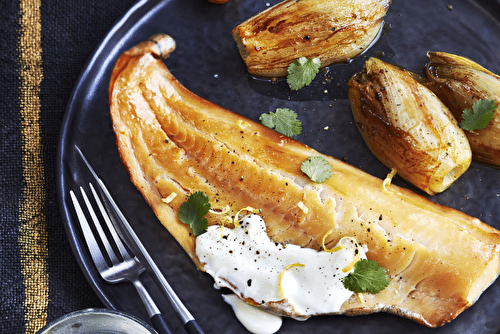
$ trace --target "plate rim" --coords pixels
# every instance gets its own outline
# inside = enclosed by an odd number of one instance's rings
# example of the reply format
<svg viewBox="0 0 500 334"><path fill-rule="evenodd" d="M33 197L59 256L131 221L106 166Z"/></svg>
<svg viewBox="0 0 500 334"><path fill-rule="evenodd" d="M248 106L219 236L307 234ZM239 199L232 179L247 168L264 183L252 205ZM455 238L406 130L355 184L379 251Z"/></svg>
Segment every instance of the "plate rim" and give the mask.
<svg viewBox="0 0 500 334"><path fill-rule="evenodd" d="M135 18L145 17L159 4L168 2L170 0L139 0L117 21L113 25L91 54L82 69L75 83L66 107L60 129L56 155L56 189L59 208L65 230L75 259L89 284L103 304L107 307L115 310L119 307L106 293L103 288L103 280L96 270L92 260L89 255L80 236L80 232L74 225L67 199L68 195L64 193L66 189L66 166L67 147L66 139L68 135L69 126L75 114L74 110L82 107L74 101L81 95L89 90L93 91L93 84L87 85L93 81L91 77L96 65L108 63L116 59L124 46L119 42L132 32L121 35L122 31L138 24L140 20ZM84 106L93 95L92 93L81 99ZM108 50L105 46L114 43L113 52L106 54Z"/></svg>

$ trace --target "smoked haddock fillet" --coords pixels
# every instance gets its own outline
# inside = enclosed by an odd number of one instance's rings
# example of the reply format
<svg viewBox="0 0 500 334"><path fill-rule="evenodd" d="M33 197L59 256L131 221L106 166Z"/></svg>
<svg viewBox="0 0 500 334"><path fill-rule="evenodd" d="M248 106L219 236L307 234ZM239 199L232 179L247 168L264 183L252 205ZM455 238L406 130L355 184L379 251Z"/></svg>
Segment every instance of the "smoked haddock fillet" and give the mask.
<svg viewBox="0 0 500 334"><path fill-rule="evenodd" d="M384 188L381 180L338 160L322 154L299 142L205 100L189 91L174 78L160 58L168 56L176 46L169 36L158 35L122 54L112 73L109 89L111 115L120 156L134 183L164 225L190 256L201 271L205 268L195 252L195 239L189 227L178 220L177 214L181 205L191 193L201 191L208 195L213 209L229 206L234 216L238 210L249 206L261 209L269 237L276 243L289 243L320 250L325 234L327 247L331 247L344 237L352 237L368 249L366 256L385 268L390 278L389 286L377 294L354 295L342 305L340 314L357 315L383 311L403 316L430 327L440 326L450 321L474 302L499 274L500 232L477 219L450 208L438 205L408 190L392 185ZM332 166L333 175L323 184L314 183L300 171L300 164L310 156L323 156ZM211 225L220 223L220 216L209 212L207 219ZM294 318L299 314L283 314ZM270 310L284 313L278 308ZM250 301L258 306L259 301Z"/></svg>

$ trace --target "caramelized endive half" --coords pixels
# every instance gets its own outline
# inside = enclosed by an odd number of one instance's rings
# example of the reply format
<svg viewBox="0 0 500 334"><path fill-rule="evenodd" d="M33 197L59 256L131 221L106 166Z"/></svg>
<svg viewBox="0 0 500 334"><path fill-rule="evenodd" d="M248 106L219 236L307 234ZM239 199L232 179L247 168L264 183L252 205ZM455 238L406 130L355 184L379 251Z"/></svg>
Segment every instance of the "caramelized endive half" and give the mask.
<svg viewBox="0 0 500 334"><path fill-rule="evenodd" d="M435 92L457 118L461 123L463 110L470 107L478 100L494 100L500 108L500 77L469 59L460 56L442 52L428 52L427 56L429 60L426 71L429 82L428 87ZM474 159L480 161L494 165L500 166L500 110L497 106L492 121L484 128L473 132L465 131L470 143Z"/></svg>
<svg viewBox="0 0 500 334"><path fill-rule="evenodd" d="M377 158L387 167L396 169L399 176L431 195L444 191L461 175L467 170L471 162L471 151L467 138L446 106L427 88L415 80L409 72L372 57L366 61L362 72L355 75L349 82L349 98L354 119L360 133L367 145Z"/></svg>
<svg viewBox="0 0 500 334"><path fill-rule="evenodd" d="M354 315L385 311L409 318L431 327L439 326L451 320L473 303L498 276L500 232L476 219L453 209L438 205L408 190L394 186L384 189L381 180L345 163L320 153L299 142L205 100L189 91L173 77L159 57L160 49L151 41L120 56L112 73L110 85L110 110L119 154L133 182L153 209L160 221L183 247L201 271L205 267L197 257L194 238L189 227L178 220L179 207L191 193L201 191L208 195L213 209L230 207L229 216L248 206L261 209L268 234L273 241L320 249L324 235L329 249L344 237L352 237L368 249L367 256L386 269L390 277L389 286L378 294L365 294L362 301L356 294L343 304L340 313ZM326 183L316 184L301 172L300 164L310 156L322 156L331 164L333 175ZM284 311L278 303L268 305L249 300L254 304L280 314L295 317L304 315ZM221 215L209 213L206 217L211 225L221 223ZM178 195L172 199L172 192Z"/></svg>
<svg viewBox="0 0 500 334"><path fill-rule="evenodd" d="M321 61L322 66L348 61L363 52L373 43L380 31L391 0L335 0L331 1L321 0L286 0L246 20L233 29L233 37L237 44L241 55L247 67L249 73L257 76L274 77L286 76L288 66L295 60L301 57L311 58L318 57Z"/></svg>

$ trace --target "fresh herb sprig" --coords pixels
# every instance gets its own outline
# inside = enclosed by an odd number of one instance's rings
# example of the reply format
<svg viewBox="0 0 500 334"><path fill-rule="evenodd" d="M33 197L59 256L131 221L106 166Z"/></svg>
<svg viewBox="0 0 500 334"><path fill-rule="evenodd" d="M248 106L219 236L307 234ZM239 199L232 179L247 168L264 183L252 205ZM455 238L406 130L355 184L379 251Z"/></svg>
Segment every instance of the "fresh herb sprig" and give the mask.
<svg viewBox="0 0 500 334"><path fill-rule="evenodd" d="M202 234L207 231L208 227L208 220L204 217L209 211L211 207L208 196L204 192L199 191L190 195L187 201L182 204L178 213L179 220L185 224L189 225L192 231L194 236L198 236Z"/></svg>
<svg viewBox="0 0 500 334"><path fill-rule="evenodd" d="M312 156L302 162L301 167L301 171L305 173L311 180L317 183L321 183L324 182L330 178L332 174L331 165L321 156Z"/></svg>
<svg viewBox="0 0 500 334"><path fill-rule="evenodd" d="M482 129L486 127L490 123L494 116L494 112L497 108L497 103L493 100L477 100L472 106L472 108L468 108L463 110L461 125L462 129L475 133L474 131Z"/></svg>
<svg viewBox="0 0 500 334"><path fill-rule="evenodd" d="M321 66L321 62L319 58L314 58L308 59L304 57L300 57L294 61L290 64L287 70L288 71L287 82L291 90L299 90L305 86L307 86L311 83L318 73Z"/></svg>
<svg viewBox="0 0 500 334"><path fill-rule="evenodd" d="M343 283L345 288L356 293L362 293L367 292L375 294L386 288L389 283L389 278L384 268L380 267L376 261L364 259L360 259L354 266L354 271L350 273L344 278Z"/></svg>
<svg viewBox="0 0 500 334"><path fill-rule="evenodd" d="M302 122L298 118L296 112L287 108L277 108L275 112L264 113L260 116L260 120L262 124L286 136L291 137L298 135L302 132Z"/></svg>

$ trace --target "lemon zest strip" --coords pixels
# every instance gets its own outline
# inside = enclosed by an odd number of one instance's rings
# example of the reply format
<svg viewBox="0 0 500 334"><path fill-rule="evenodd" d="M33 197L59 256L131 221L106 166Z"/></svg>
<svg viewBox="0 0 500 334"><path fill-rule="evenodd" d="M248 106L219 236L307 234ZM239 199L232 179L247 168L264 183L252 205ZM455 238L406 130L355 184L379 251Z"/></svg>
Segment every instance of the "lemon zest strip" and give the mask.
<svg viewBox="0 0 500 334"><path fill-rule="evenodd" d="M222 224L220 226L219 224L220 235L221 240L224 236L224 225Z"/></svg>
<svg viewBox="0 0 500 334"><path fill-rule="evenodd" d="M212 209L209 210L210 213L217 215L222 215L227 214L230 210L229 204L228 206L227 204L224 208L219 211L216 211Z"/></svg>
<svg viewBox="0 0 500 334"><path fill-rule="evenodd" d="M263 211L260 209L256 209L252 207L249 206L241 209L236 213L234 218L226 214L231 210L230 205L226 205L224 208L219 211L212 210L209 210L209 212L215 215L223 215L221 218L221 224L220 222L221 232L221 238L223 235L222 231L224 226L225 228L226 224L232 224L235 228L239 227L239 214L243 211L248 211L252 213L259 214Z"/></svg>
<svg viewBox="0 0 500 334"><path fill-rule="evenodd" d="M161 201L167 204L171 203L173 200L177 195L177 193L173 192L172 192L165 198L160 199L163 200Z"/></svg>
<svg viewBox="0 0 500 334"><path fill-rule="evenodd" d="M323 236L322 241L322 247L324 251L328 253L332 253L340 250L344 248L345 247L341 244L333 248L329 249L326 246L325 242L327 237L332 233L333 233L333 229L331 229Z"/></svg>
<svg viewBox="0 0 500 334"><path fill-rule="evenodd" d="M360 247L358 243L355 238L349 237L345 237L340 240L339 244L341 244L342 241L348 239L353 241L355 245L355 256L352 262L348 265L342 269L342 272L346 273L353 269L354 265L360 260L361 256L361 252Z"/></svg>
<svg viewBox="0 0 500 334"><path fill-rule="evenodd" d="M305 205L301 200L299 203L298 201L298 206L303 212L303 213L307 215L309 211L308 207L306 206Z"/></svg>
<svg viewBox="0 0 500 334"><path fill-rule="evenodd" d="M250 125L249 123L242 120L238 120L237 125L238 123L238 125L241 129L245 129L246 127Z"/></svg>
<svg viewBox="0 0 500 334"><path fill-rule="evenodd" d="M284 294L282 284L282 280L286 271L294 267L305 267L305 264L299 263L294 263L287 265L281 273L280 272L278 286L280 294L283 299L287 299Z"/></svg>
<svg viewBox="0 0 500 334"><path fill-rule="evenodd" d="M239 210L235 215L234 220L233 218L233 223L235 227L239 227L239 214L243 211L249 211L250 213L259 214L263 211L260 209L256 209L252 207L248 206Z"/></svg>
<svg viewBox="0 0 500 334"><path fill-rule="evenodd" d="M392 167L391 171L384 180L383 183L383 187L384 191L388 191L387 186L388 188L391 184L392 180L397 173L397 169L393 168Z"/></svg>

